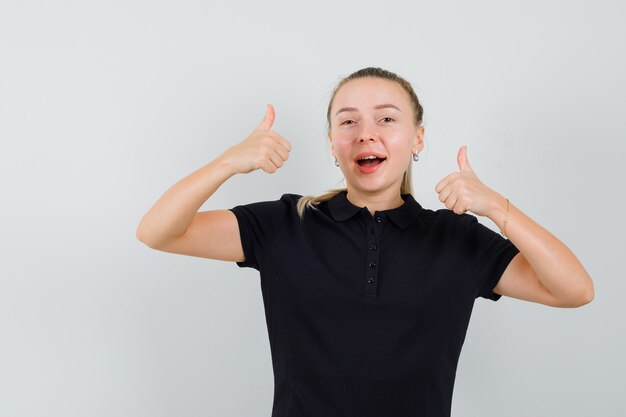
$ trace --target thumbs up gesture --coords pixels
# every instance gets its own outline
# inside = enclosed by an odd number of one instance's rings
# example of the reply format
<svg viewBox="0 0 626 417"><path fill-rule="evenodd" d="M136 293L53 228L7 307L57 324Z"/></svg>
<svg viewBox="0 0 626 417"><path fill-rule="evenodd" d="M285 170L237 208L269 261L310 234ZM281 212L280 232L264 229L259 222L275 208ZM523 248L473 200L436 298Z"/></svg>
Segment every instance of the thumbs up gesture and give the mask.
<svg viewBox="0 0 626 417"><path fill-rule="evenodd" d="M260 123L251 133L247 138L238 144L226 150L220 157L225 162L232 166L236 173L248 173L257 169L261 169L268 173L274 173L286 161L291 150L291 145L286 139L276 132L271 130L273 124L275 119L275 111L273 105L268 104L266 108L266 112L264 117Z"/></svg>
<svg viewBox="0 0 626 417"><path fill-rule="evenodd" d="M462 214L470 210L477 215L489 216L490 211L494 208L498 201L499 194L487 187L478 179L467 158L467 146L462 146L459 150L457 157L459 171L451 173L443 179L436 185L435 190L439 195L439 200L445 204L446 208L450 209L457 214Z"/></svg>

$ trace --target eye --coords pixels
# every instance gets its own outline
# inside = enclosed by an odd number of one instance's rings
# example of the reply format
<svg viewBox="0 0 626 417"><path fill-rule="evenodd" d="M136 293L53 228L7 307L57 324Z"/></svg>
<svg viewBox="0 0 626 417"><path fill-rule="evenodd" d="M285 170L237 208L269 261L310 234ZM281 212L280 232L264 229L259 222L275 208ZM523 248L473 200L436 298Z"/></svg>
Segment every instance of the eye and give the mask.
<svg viewBox="0 0 626 417"><path fill-rule="evenodd" d="M387 120L387 118L390 122L394 120L395 119L393 119L390 117L384 117L383 120Z"/></svg>
<svg viewBox="0 0 626 417"><path fill-rule="evenodd" d="M343 122L339 125L349 124L347 123L349 122L354 122L351 120L347 120ZM352 124L354 123L349 123Z"/></svg>

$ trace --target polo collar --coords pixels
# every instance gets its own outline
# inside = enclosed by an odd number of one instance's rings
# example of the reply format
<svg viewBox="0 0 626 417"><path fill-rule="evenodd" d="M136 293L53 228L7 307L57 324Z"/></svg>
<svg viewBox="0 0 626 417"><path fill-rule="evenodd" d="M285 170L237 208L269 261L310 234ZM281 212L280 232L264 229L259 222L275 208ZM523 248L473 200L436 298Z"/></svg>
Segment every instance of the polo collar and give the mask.
<svg viewBox="0 0 626 417"><path fill-rule="evenodd" d="M392 209L375 212L378 214L384 214L390 218L397 226L403 229L416 220L422 207L413 197L411 194L402 194L401 196L405 202L402 206ZM328 202L329 211L334 220L339 221L344 221L352 217L361 211L370 213L366 207L359 207L351 203L347 198L347 191L341 191L330 199Z"/></svg>

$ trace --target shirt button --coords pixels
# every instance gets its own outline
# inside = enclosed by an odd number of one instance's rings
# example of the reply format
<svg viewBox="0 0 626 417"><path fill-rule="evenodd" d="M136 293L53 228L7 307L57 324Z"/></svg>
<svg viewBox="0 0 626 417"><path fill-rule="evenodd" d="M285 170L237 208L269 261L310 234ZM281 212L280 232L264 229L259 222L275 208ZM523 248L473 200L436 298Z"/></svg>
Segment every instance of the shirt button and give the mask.
<svg viewBox="0 0 626 417"><path fill-rule="evenodd" d="M372 268L376 267L376 262L373 261L369 263L369 267Z"/></svg>
<svg viewBox="0 0 626 417"><path fill-rule="evenodd" d="M368 280L368 283L373 284L375 282L375 278L374 277L370 277Z"/></svg>
<svg viewBox="0 0 626 417"><path fill-rule="evenodd" d="M373 251L377 249L377 246L375 244L371 244L369 248L372 252Z"/></svg>
<svg viewBox="0 0 626 417"><path fill-rule="evenodd" d="M381 216L376 216L375 220L377 223L381 223L382 219L381 220Z"/></svg>

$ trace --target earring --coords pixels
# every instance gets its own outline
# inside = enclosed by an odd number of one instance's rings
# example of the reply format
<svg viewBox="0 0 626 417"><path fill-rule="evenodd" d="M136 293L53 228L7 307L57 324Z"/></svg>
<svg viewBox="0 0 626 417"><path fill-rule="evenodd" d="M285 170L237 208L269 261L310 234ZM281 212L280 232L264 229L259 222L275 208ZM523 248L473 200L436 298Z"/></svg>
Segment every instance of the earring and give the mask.
<svg viewBox="0 0 626 417"><path fill-rule="evenodd" d="M414 153L412 156L414 162L415 160L415 162L419 161L419 155L418 153Z"/></svg>
<svg viewBox="0 0 626 417"><path fill-rule="evenodd" d="M339 166L339 163L336 157L335 156L335 161L334 162L337 167Z"/></svg>

